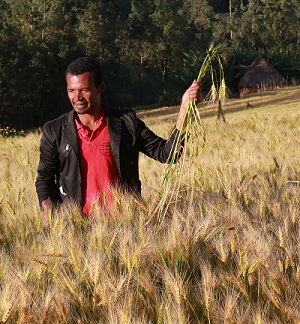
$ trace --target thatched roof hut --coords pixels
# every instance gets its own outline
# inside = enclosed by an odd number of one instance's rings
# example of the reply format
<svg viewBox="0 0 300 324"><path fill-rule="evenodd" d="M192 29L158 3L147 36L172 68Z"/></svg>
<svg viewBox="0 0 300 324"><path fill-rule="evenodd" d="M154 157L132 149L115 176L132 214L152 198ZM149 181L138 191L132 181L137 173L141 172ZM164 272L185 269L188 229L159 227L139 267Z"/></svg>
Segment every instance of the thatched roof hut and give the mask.
<svg viewBox="0 0 300 324"><path fill-rule="evenodd" d="M281 87L286 84L286 81L280 73L268 63L265 59L261 58L256 58L251 65L246 71L240 80L238 84L239 91L241 96L248 93L259 92L276 89L276 88Z"/></svg>

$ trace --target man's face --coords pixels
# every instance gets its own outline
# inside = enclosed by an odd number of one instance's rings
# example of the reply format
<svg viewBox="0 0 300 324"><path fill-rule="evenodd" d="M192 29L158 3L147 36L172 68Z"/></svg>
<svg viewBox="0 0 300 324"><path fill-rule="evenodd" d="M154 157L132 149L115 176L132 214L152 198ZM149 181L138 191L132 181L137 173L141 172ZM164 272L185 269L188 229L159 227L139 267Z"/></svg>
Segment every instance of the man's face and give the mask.
<svg viewBox="0 0 300 324"><path fill-rule="evenodd" d="M91 72L85 72L85 73L78 75L67 74L66 78L67 86L67 91L69 99L75 111L79 114L85 114L87 113L92 114L98 111L101 107L101 95L104 90L104 85L103 81L100 85L96 86L94 82L93 75Z"/></svg>

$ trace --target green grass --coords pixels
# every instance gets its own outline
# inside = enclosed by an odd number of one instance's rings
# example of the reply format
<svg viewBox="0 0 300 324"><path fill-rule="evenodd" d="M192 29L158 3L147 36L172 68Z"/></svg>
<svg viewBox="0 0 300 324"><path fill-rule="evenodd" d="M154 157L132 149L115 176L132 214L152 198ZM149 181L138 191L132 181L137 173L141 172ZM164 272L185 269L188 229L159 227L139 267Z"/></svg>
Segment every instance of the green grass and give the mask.
<svg viewBox="0 0 300 324"><path fill-rule="evenodd" d="M160 198L158 189L165 166L144 156L140 157L143 203L116 192L116 208L109 218L104 212L93 222L82 221L75 206L65 206L55 213L49 234L42 231L40 212L34 188L40 133L32 132L20 137L0 138L2 156L0 164L0 321L10 323L240 323L296 323L300 321L299 301L300 267L299 239L300 235L300 150L300 87L282 89L278 91L228 100L224 108L226 123L217 121L215 108L203 102L199 106L206 135L206 147L192 141L188 149L194 150L193 159L186 161L179 193L175 201L170 202L163 223L153 211ZM166 138L175 123L178 106L137 112L155 132Z"/></svg>

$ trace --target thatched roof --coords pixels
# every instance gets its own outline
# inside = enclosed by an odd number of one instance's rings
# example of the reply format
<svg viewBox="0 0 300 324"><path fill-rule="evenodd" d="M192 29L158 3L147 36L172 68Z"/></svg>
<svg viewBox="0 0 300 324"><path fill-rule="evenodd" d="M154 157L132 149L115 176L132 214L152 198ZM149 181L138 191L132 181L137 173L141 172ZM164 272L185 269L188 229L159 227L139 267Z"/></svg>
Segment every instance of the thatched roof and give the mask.
<svg viewBox="0 0 300 324"><path fill-rule="evenodd" d="M260 87L272 88L280 86L285 84L286 82L282 75L274 68L263 58L256 58L251 65L246 71L240 80L238 84L238 88L262 88Z"/></svg>

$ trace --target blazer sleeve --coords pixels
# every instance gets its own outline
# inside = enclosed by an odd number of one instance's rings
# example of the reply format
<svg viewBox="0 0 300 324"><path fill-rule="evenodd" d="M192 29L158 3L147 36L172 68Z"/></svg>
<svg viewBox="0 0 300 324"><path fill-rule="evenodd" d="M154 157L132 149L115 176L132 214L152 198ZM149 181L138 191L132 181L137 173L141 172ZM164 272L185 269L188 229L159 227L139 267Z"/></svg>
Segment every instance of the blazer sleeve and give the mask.
<svg viewBox="0 0 300 324"><path fill-rule="evenodd" d="M184 142L183 137L177 129L173 129L168 139L164 139L158 136L154 133L146 126L141 133L141 151L148 156L162 163L177 162L181 155L182 154Z"/></svg>
<svg viewBox="0 0 300 324"><path fill-rule="evenodd" d="M49 198L54 202L59 200L58 180L59 170L59 161L57 149L57 142L51 131L51 124L49 123L44 125L43 130L42 136L40 144L40 159L37 170L37 176L35 184L38 197L40 205L45 200Z"/></svg>
<svg viewBox="0 0 300 324"><path fill-rule="evenodd" d="M156 160L162 163L167 163L171 161L175 162L179 159L181 155L183 150L184 140L184 136L178 129L174 128L170 135L168 139L164 139L156 134L150 129L146 126L144 122L137 117L135 112L133 110L130 115L131 115L131 123L135 129L136 135L136 139L139 144L139 151Z"/></svg>

